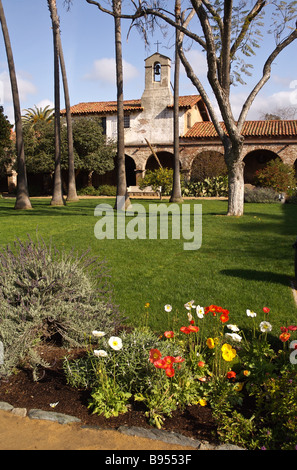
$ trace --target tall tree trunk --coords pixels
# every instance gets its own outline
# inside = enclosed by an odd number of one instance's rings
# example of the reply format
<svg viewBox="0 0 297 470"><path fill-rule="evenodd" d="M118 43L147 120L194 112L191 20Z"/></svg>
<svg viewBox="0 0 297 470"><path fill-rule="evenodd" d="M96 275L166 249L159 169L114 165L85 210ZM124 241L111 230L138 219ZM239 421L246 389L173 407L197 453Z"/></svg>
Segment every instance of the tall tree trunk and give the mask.
<svg viewBox="0 0 297 470"><path fill-rule="evenodd" d="M51 202L51 205L64 205L65 203L63 197L61 169L61 148L60 125L60 80L59 73L60 75L59 60L59 20L56 5L56 0L47 0L52 22L53 34L54 56L54 90L55 112L54 126L55 130L55 170L54 177L53 194Z"/></svg>
<svg viewBox="0 0 297 470"><path fill-rule="evenodd" d="M181 33L176 27L175 50L175 60L174 83L174 163L173 184L170 202L181 203L183 200L181 191L180 172L179 149L179 88L180 66L180 60L178 52L178 48L180 43ZM180 23L181 17L181 4L180 0L176 0L175 7L175 14L176 22Z"/></svg>
<svg viewBox="0 0 297 470"><path fill-rule="evenodd" d="M117 197L115 207L116 209L125 210L130 204L130 200L127 191L125 160L125 151L124 128L124 115L123 92L123 74L122 51L121 24L121 0L113 0L114 23L115 27L115 41L116 63L117 100Z"/></svg>
<svg viewBox="0 0 297 470"><path fill-rule="evenodd" d="M79 200L76 189L74 158L73 134L72 125L72 121L70 107L70 100L68 84L66 69L65 63L60 34L59 35L59 51L60 63L62 75L64 92L66 113L67 129L68 153L68 183L67 202L75 202Z"/></svg>
<svg viewBox="0 0 297 470"><path fill-rule="evenodd" d="M9 34L2 2L2 0L0 0L0 18L3 34L7 57L13 99L15 123L16 140L18 172L17 181L17 194L15 206L15 209L32 209L31 203L29 197L26 168L24 146L22 125L20 104L18 88L15 68L11 44Z"/></svg>
<svg viewBox="0 0 297 470"><path fill-rule="evenodd" d="M243 147L243 142L241 138L239 142L232 142L227 138L224 143L225 151L225 160L228 170L228 183L229 187L228 192L228 209L227 216L239 216L243 215L244 211L244 163L241 158Z"/></svg>

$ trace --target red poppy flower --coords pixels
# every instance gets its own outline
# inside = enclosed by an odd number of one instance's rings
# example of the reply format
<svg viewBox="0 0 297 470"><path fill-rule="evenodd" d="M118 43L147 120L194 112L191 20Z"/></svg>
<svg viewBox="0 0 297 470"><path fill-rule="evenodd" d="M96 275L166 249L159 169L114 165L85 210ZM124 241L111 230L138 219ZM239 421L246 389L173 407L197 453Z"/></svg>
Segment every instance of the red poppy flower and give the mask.
<svg viewBox="0 0 297 470"><path fill-rule="evenodd" d="M154 363L156 361L160 359L162 355L160 351L157 349L151 349L149 354L149 358L150 362Z"/></svg>
<svg viewBox="0 0 297 470"><path fill-rule="evenodd" d="M288 328L286 327L280 327L281 332L284 333L288 332Z"/></svg>
<svg viewBox="0 0 297 470"><path fill-rule="evenodd" d="M216 307L215 305L211 305L207 307L206 307L204 312L205 312L206 315L208 313L211 312L215 313L216 311Z"/></svg>
<svg viewBox="0 0 297 470"><path fill-rule="evenodd" d="M198 363L199 368L200 367L204 367L205 363L206 362L200 361Z"/></svg>
<svg viewBox="0 0 297 470"><path fill-rule="evenodd" d="M189 328L184 326L180 328L180 331L186 334L189 334L190 332Z"/></svg>
<svg viewBox="0 0 297 470"><path fill-rule="evenodd" d="M222 313L220 317L220 321L223 323L227 322L228 320L229 322L229 318L228 314Z"/></svg>
<svg viewBox="0 0 297 470"><path fill-rule="evenodd" d="M157 360L153 363L156 368L163 369L167 366L166 365L163 359L158 359L160 360Z"/></svg>
<svg viewBox="0 0 297 470"><path fill-rule="evenodd" d="M199 331L199 327L197 326L191 325L187 328L191 331L189 332L197 332Z"/></svg>
<svg viewBox="0 0 297 470"><path fill-rule="evenodd" d="M291 334L287 332L283 332L279 337L279 339L283 342L284 342L288 341L291 335L289 335Z"/></svg>
<svg viewBox="0 0 297 470"><path fill-rule="evenodd" d="M289 325L291 326L288 326L288 330L292 331L296 331L297 330L297 326L293 325Z"/></svg>
<svg viewBox="0 0 297 470"><path fill-rule="evenodd" d="M234 371L231 371L227 372L227 378L230 379L234 379L236 377L236 373Z"/></svg>
<svg viewBox="0 0 297 470"><path fill-rule="evenodd" d="M168 338L173 338L174 334L174 332L172 331L165 331L164 334L165 337Z"/></svg>
<svg viewBox="0 0 297 470"><path fill-rule="evenodd" d="M270 309L271 308L265 307L263 309L264 314L265 313L269 313Z"/></svg>
<svg viewBox="0 0 297 470"><path fill-rule="evenodd" d="M166 356L166 358L165 356L163 360L165 365L165 366L170 367L171 367L174 362L175 364L175 358L172 356Z"/></svg>
<svg viewBox="0 0 297 470"><path fill-rule="evenodd" d="M167 367L165 370L166 375L169 377L173 377L175 373L174 369L172 368L174 367Z"/></svg>

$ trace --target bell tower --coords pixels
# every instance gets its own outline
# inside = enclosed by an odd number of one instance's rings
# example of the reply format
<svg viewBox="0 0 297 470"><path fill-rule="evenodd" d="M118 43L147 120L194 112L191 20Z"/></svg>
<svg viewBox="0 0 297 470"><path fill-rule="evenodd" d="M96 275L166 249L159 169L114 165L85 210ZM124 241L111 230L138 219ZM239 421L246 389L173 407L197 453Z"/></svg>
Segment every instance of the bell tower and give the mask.
<svg viewBox="0 0 297 470"><path fill-rule="evenodd" d="M171 92L170 84L171 66L171 61L167 56L162 55L157 52L152 55L145 60L145 89L141 100L144 107L149 105L149 102L156 101L160 100L167 105L172 104L173 100L173 96Z"/></svg>

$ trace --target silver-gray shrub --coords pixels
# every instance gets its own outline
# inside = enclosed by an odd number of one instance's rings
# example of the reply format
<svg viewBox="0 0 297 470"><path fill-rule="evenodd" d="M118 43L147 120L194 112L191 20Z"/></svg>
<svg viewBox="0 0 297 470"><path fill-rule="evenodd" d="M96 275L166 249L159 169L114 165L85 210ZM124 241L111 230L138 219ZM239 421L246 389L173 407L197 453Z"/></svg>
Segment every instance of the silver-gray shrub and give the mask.
<svg viewBox="0 0 297 470"><path fill-rule="evenodd" d="M35 346L46 340L58 340L60 345L67 347L83 346L89 332L95 329L103 329L112 334L123 320L118 309L112 302L112 292L110 280L105 260L101 260L97 257L89 257L89 250L80 255L73 250L69 252L56 250L51 244L47 246L42 239L34 243L29 236L26 242L17 240L12 247L8 246L0 252L0 339L4 346L4 362L0 367L0 375L9 375L13 369L23 363L29 363L34 368L39 364L46 365L38 355Z"/></svg>

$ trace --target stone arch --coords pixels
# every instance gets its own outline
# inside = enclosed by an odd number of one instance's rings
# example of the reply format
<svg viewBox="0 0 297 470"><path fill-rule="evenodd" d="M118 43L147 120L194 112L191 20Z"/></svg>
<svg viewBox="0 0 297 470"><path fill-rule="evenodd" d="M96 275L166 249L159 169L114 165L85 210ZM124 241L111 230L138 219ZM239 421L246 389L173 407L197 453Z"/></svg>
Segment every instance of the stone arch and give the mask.
<svg viewBox="0 0 297 470"><path fill-rule="evenodd" d="M174 167L174 155L171 153L167 151L158 151L160 152L156 152L158 158L162 166L171 169L175 168ZM146 161L145 170L155 170L159 168L159 165L154 155L152 154L151 154Z"/></svg>
<svg viewBox="0 0 297 470"><path fill-rule="evenodd" d="M280 159L279 155L272 151L267 149L256 149L246 154L243 160L244 164L245 164L244 169L244 180L245 184L255 184L256 180L255 174L257 170L264 168L269 161L276 159Z"/></svg>
<svg viewBox="0 0 297 470"><path fill-rule="evenodd" d="M125 155L125 162L126 174L126 178L127 186L135 186L136 184L136 165L134 159L128 155Z"/></svg>
<svg viewBox="0 0 297 470"><path fill-rule="evenodd" d="M227 166L226 166L223 153L217 150L203 150L195 155L193 159L191 164L190 175L190 179L194 181L202 181L208 177L212 177L227 174Z"/></svg>
<svg viewBox="0 0 297 470"><path fill-rule="evenodd" d="M97 187L104 184L112 185L117 186L117 163L115 159L115 166L113 170L109 171L103 175L97 175L95 172L92 176L92 181L94 186ZM126 178L127 186L136 186L136 166L135 162L133 158L126 154L125 153L125 158Z"/></svg>

